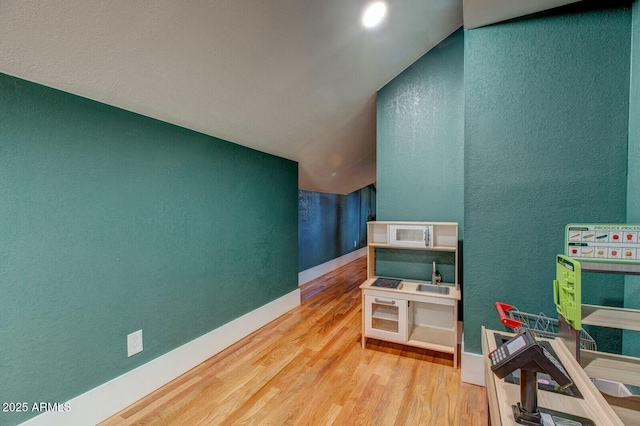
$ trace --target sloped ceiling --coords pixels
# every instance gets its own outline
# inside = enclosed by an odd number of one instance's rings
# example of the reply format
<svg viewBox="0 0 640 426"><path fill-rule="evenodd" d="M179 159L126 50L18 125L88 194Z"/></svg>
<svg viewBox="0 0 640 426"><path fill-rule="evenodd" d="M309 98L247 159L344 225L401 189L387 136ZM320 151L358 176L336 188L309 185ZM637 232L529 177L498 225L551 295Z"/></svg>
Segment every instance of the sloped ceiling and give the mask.
<svg viewBox="0 0 640 426"><path fill-rule="evenodd" d="M561 6L577 2L580 0L464 0L464 25L465 29L471 29L503 21L531 14Z"/></svg>
<svg viewBox="0 0 640 426"><path fill-rule="evenodd" d="M297 0L163 0L147 1L115 0L4 0L0 2L0 72L50 86L299 162L300 189L346 194L375 181L375 113L376 91L463 24L462 0L395 0L389 3L388 17L382 26L370 31L360 25L360 14L368 1L354 0L301 1ZM527 0L466 0L464 17L475 24L492 20L486 16L504 16L504 10L517 3L523 8ZM569 2L537 0L538 4L564 4Z"/></svg>

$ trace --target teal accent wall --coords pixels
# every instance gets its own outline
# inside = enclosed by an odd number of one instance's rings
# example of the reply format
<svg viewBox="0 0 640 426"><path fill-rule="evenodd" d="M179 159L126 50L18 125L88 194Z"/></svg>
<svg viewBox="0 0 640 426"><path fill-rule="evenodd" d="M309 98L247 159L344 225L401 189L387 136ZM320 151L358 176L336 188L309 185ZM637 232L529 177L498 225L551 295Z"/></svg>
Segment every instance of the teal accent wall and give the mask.
<svg viewBox="0 0 640 426"><path fill-rule="evenodd" d="M465 351L481 353L480 325L502 329L493 305L496 300L511 303L524 312L555 314L552 298L552 283L555 273L554 255L561 252L565 224L572 222L624 222L626 214L627 176L627 131L629 124L630 9L623 9L591 10L514 21L467 31L465 35L465 128L464 155L465 291L464 317ZM602 276L585 278L584 293L585 303L602 303L621 306L623 298L623 277ZM615 351L621 336L596 336L596 340L602 346Z"/></svg>
<svg viewBox="0 0 640 426"><path fill-rule="evenodd" d="M461 240L464 232L464 168L463 160L464 148L464 129L463 32L461 28L427 53L379 91L377 97L377 219L383 221L435 221L459 223L459 236Z"/></svg>
<svg viewBox="0 0 640 426"><path fill-rule="evenodd" d="M463 160L464 150L464 92L463 69L464 53L463 32L461 28L418 60L378 92L377 103L377 219L384 221L411 221L458 222L460 241L464 233L464 164ZM377 275L431 281L432 261L436 262L445 282L453 282L455 277L454 256L448 253L394 250L377 250ZM458 281L463 282L461 271Z"/></svg>
<svg viewBox="0 0 640 426"><path fill-rule="evenodd" d="M638 2L634 2L632 12L631 72L630 96L628 165L627 216L627 223L640 223L640 97L640 6ZM625 308L640 309L640 277L634 276L627 276L625 286ZM640 356L640 332L625 330L623 334L623 353L632 356Z"/></svg>
<svg viewBox="0 0 640 426"><path fill-rule="evenodd" d="M86 99L0 74L0 343L0 368L2 375L0 402L63 402L139 366L238 317L297 289L298 256L297 245L297 167L296 163ZM143 329L144 351L129 359L126 355L126 334ZM0 424L16 424L32 416L0 413Z"/></svg>
<svg viewBox="0 0 640 426"><path fill-rule="evenodd" d="M451 283L455 282L455 254L446 252L430 252L422 250L405 250L383 249L376 249L376 272L378 276L394 277L412 280L416 280L431 281L432 269L432 262L436 262L437 269L441 274L444 283Z"/></svg>
<svg viewBox="0 0 640 426"><path fill-rule="evenodd" d="M374 187L371 185L347 195L315 192L300 190L298 197L298 209L299 271L303 271L352 252L366 246L366 222L376 215L376 197Z"/></svg>

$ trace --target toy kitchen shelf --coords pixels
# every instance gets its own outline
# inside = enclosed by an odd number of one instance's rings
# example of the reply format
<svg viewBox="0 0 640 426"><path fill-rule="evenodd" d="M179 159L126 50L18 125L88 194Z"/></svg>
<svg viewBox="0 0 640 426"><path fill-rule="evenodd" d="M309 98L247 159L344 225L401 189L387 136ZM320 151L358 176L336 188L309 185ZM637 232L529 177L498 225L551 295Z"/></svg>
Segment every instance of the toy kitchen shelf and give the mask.
<svg viewBox="0 0 640 426"><path fill-rule="evenodd" d="M458 280L458 224L453 222L376 222L368 222L367 279L360 287L362 291L362 347L365 348L367 338L373 338L446 353L452 354L454 367L457 368L458 358L458 302L461 296ZM376 250L380 248L434 251L446 251L454 254L455 283L432 283L428 281L408 280L390 277L377 277L376 272Z"/></svg>
<svg viewBox="0 0 640 426"><path fill-rule="evenodd" d="M554 283L554 300L558 314L560 336L584 369L590 378L640 387L640 358L581 349L578 336L584 324L585 325L640 331L640 310L606 306L582 304L582 272L613 274L640 275L640 226L623 224L571 224L566 227L565 244L565 254L556 256L556 279ZM623 397L605 396L611 406L624 423L628 425L640 425L640 395Z"/></svg>

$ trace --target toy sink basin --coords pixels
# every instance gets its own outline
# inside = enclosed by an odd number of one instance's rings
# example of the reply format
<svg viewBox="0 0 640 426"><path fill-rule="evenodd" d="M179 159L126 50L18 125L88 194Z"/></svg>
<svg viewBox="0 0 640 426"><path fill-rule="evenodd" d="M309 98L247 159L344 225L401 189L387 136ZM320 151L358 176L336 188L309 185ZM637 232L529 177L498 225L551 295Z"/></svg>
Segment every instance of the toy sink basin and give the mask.
<svg viewBox="0 0 640 426"><path fill-rule="evenodd" d="M422 292L433 293L447 295L450 293L450 289L448 286L442 285L423 284L419 284L416 289L417 291Z"/></svg>

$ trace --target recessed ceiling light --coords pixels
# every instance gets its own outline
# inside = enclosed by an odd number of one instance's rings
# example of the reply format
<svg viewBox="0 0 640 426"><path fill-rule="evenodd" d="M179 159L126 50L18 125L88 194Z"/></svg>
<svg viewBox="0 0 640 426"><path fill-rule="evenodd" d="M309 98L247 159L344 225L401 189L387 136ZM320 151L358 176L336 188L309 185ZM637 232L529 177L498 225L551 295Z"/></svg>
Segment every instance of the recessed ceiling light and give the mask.
<svg viewBox="0 0 640 426"><path fill-rule="evenodd" d="M369 4L362 15L362 24L367 28L372 28L380 24L386 15L387 7L385 3L380 1Z"/></svg>

